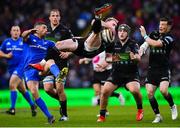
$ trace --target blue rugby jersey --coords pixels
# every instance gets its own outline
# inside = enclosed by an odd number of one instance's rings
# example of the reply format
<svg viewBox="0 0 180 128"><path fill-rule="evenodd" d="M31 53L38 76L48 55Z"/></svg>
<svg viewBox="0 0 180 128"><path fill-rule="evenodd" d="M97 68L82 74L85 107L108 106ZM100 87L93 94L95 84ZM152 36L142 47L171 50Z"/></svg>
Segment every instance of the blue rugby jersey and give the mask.
<svg viewBox="0 0 180 128"><path fill-rule="evenodd" d="M27 51L25 58L24 57L25 61L25 70L28 69L29 65L28 67L29 64L38 63L43 59L45 58L47 53L48 49L55 47L55 43L51 41L43 39L41 39L38 37L32 34L30 34L30 35L26 42L23 42L28 44L28 46L26 49L26 53Z"/></svg>
<svg viewBox="0 0 180 128"><path fill-rule="evenodd" d="M23 41L21 37L16 40L11 39L13 38L8 38L5 40L3 42L0 48L0 50L7 54L8 53L12 52L13 56L11 57L13 58L7 59L8 63L8 70L10 71L14 69L18 66L20 61L21 61L22 57L23 49Z"/></svg>

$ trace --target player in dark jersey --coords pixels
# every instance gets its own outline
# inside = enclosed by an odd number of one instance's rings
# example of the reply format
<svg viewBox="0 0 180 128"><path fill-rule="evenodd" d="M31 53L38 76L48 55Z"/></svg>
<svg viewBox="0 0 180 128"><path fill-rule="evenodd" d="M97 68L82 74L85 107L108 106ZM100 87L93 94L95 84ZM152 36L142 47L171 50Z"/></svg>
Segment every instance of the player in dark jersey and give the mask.
<svg viewBox="0 0 180 128"><path fill-rule="evenodd" d="M64 86L66 79L65 77L63 80L63 82L58 83L58 86L56 83L56 87L54 86L55 78L53 75L50 74L46 76L43 81L45 91L51 96L59 101L61 106L60 110L61 118L60 117L59 121L67 121L68 119L67 108L67 104L66 95L64 91ZM60 20L61 16L60 15L60 11L57 9L53 9L50 11L50 15L49 17L50 23L48 26L48 32L46 36L46 39L51 40L55 42L71 38L73 37L73 34L71 32L71 30L64 26L65 25L60 24ZM50 49L47 54L47 58L46 56L45 60L48 61L47 63L54 63L55 61L56 66L57 64L60 70L61 70L66 67L68 67L68 59L71 54L71 52L58 52L52 49ZM49 62L50 60L52 62Z"/></svg>
<svg viewBox="0 0 180 128"><path fill-rule="evenodd" d="M108 98L114 90L121 86L125 86L125 88L129 90L133 95L136 102L138 111L136 116L136 120L138 121L142 120L143 116L142 100L142 96L140 92L140 85L138 75L139 77L138 71L137 64L140 59L140 57L138 53L138 46L136 42L130 39L129 34L130 36L130 31L131 31L129 26L125 24L121 24L118 28L118 43L117 41L112 49L113 54L112 55L112 56L107 58L106 60L113 63L112 66L112 71L109 77L105 83L103 88L101 92L100 103L100 116L97 121L98 122L104 122L105 120L105 116Z"/></svg>
<svg viewBox="0 0 180 128"><path fill-rule="evenodd" d="M152 108L155 114L155 118L152 123L158 123L162 121L162 117L160 114L157 101L154 95L157 88L158 86L160 89L160 91L169 104L170 108L171 108L172 120L176 120L178 116L177 107L174 103L173 99L170 93L169 91L168 93L168 88L170 84L170 75L169 56L170 52L174 43L174 39L170 32L172 26L172 22L171 19L165 17L160 19L159 25L159 29L158 31L154 31L148 36L146 35L146 31L144 27L142 25L140 28L141 34L144 38L145 42L141 48L139 52L143 53L142 51L147 48L148 45L150 48L149 66L147 78L146 83L146 87L148 95L149 100Z"/></svg>
<svg viewBox="0 0 180 128"><path fill-rule="evenodd" d="M8 62L8 70L10 75L10 79L9 84L10 92L11 106L9 110L5 112L8 114L15 115L15 106L17 98L17 93L16 89L18 89L22 94L26 100L27 100L31 107L32 112L32 116L36 116L36 108L35 103L31 100L29 92L27 91L24 83L22 79L23 79L23 67L25 66L21 65L21 63L23 60L23 54L25 51L23 41L21 37L20 36L21 33L20 28L19 26L13 26L12 25L10 35L11 33L11 38L8 38L4 41L3 42L0 48L0 57L6 58Z"/></svg>

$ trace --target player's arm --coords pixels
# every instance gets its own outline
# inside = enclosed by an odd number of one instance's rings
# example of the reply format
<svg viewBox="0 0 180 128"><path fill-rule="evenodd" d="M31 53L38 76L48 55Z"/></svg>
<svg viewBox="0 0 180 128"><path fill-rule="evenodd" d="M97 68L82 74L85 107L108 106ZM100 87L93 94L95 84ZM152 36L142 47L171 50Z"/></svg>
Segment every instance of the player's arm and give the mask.
<svg viewBox="0 0 180 128"><path fill-rule="evenodd" d="M147 52L145 51L149 48L149 44L146 42L144 42L140 47L139 51L138 51L140 56L141 56Z"/></svg>
<svg viewBox="0 0 180 128"><path fill-rule="evenodd" d="M145 41L146 43L147 41L148 45L155 47L163 47L163 44L161 40L154 40L150 38L149 37L146 33L146 31L144 27L145 26L142 26L138 29L140 29L141 34Z"/></svg>
<svg viewBox="0 0 180 128"><path fill-rule="evenodd" d="M0 50L0 58L7 58L8 59L12 57L12 52L8 53L7 54Z"/></svg>
<svg viewBox="0 0 180 128"><path fill-rule="evenodd" d="M23 41L27 41L28 38L30 34L31 34L37 31L38 30L34 28L32 29L31 29L24 31L21 35L23 39Z"/></svg>
<svg viewBox="0 0 180 128"><path fill-rule="evenodd" d="M130 52L130 59L134 61L138 61L138 63L141 59L140 55L137 53Z"/></svg>

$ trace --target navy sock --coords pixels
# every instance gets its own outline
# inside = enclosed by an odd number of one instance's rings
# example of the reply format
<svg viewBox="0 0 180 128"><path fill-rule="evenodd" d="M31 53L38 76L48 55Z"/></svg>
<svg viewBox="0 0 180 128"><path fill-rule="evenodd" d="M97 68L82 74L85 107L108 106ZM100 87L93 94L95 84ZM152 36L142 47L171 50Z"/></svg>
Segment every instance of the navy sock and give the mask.
<svg viewBox="0 0 180 128"><path fill-rule="evenodd" d="M30 105L31 106L35 105L34 104L34 102L32 100L28 91L26 91L23 95L24 97Z"/></svg>
<svg viewBox="0 0 180 128"><path fill-rule="evenodd" d="M48 110L48 109L44 101L40 98L39 98L35 100L36 103L43 112L48 118L52 117L52 116Z"/></svg>
<svg viewBox="0 0 180 128"><path fill-rule="evenodd" d="M17 91L11 91L11 95L10 93L11 97L10 95L11 99L11 108L15 108L15 106L17 98Z"/></svg>
<svg viewBox="0 0 180 128"><path fill-rule="evenodd" d="M51 73L56 77L59 75L60 71L57 65L56 64L52 64L54 65L51 65L50 70Z"/></svg>
<svg viewBox="0 0 180 128"><path fill-rule="evenodd" d="M167 96L164 96L164 97L168 102L171 108L174 104L174 102L171 94L169 92Z"/></svg>
<svg viewBox="0 0 180 128"><path fill-rule="evenodd" d="M107 110L100 110L100 115L104 117L105 117L106 113Z"/></svg>
<svg viewBox="0 0 180 128"><path fill-rule="evenodd" d="M160 113L159 110L157 100L156 101L155 97L151 97L153 98L149 99L151 106L155 114L159 114Z"/></svg>
<svg viewBox="0 0 180 128"><path fill-rule="evenodd" d="M64 101L60 101L60 105L61 105L60 111L62 115L67 116L67 101L66 100Z"/></svg>

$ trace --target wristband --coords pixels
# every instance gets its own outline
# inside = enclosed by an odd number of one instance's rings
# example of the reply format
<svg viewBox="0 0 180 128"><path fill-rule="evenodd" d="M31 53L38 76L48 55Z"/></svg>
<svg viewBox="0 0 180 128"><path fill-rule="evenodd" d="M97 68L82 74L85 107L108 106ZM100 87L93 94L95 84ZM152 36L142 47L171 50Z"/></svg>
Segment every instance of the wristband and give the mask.
<svg viewBox="0 0 180 128"><path fill-rule="evenodd" d="M150 36L146 35L144 36L144 40L145 40Z"/></svg>

